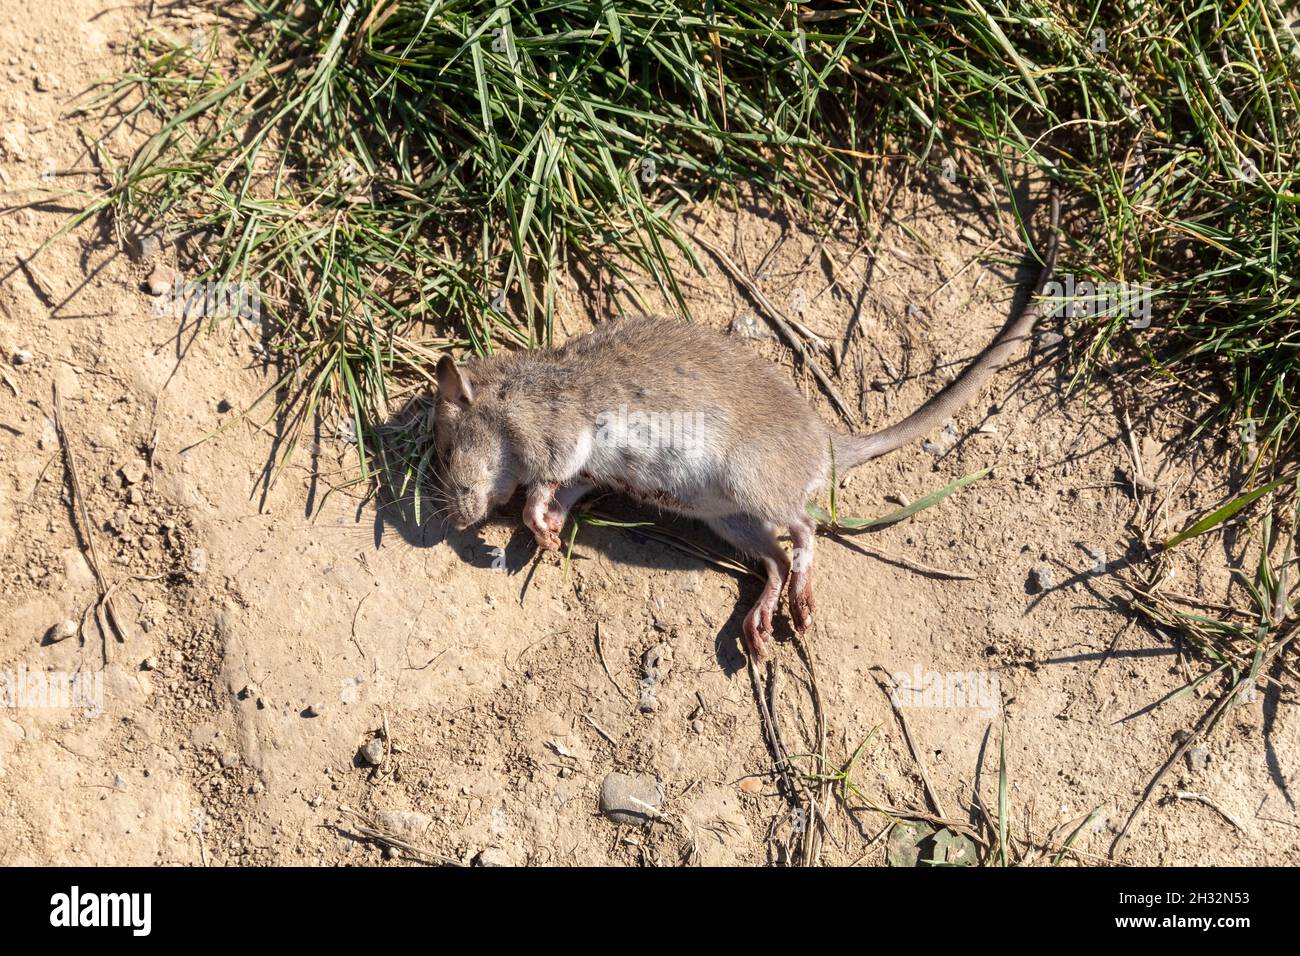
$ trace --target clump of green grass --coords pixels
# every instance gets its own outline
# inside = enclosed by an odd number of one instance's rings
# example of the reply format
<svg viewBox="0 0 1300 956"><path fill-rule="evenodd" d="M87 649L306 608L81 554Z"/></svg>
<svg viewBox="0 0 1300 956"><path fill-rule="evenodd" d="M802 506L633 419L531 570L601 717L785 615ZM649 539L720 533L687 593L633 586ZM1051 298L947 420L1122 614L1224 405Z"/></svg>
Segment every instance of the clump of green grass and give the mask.
<svg viewBox="0 0 1300 956"><path fill-rule="evenodd" d="M438 348L534 347L551 341L558 278L570 268L617 277L620 260L647 270L683 312L672 250L693 261L672 222L682 206L747 181L788 202L847 201L865 224L873 178L906 162L996 201L1024 171L1052 169L1078 207L1067 266L1083 278L1149 284L1155 296L1153 327L1135 331L1123 314L1085 318L1081 371L1121 354L1195 387L1224 385L1223 414L1254 421L1265 470L1293 451L1298 412L1291 368L1298 337L1300 41L1274 0L1231 6L1156 2L1110 5L1034 0L899 3L562 0L541 4L472 0L274 0L223 14L240 47L229 57L230 32L176 45L146 36L134 68L86 105L149 118L158 131L127 158L103 144L114 183L89 201L82 217L108 212L124 236L160 227L203 244L209 277L259 283L271 347L285 373L273 394L291 450L300 429L323 411L351 418L364 475L395 393L426 382L425 367Z"/></svg>

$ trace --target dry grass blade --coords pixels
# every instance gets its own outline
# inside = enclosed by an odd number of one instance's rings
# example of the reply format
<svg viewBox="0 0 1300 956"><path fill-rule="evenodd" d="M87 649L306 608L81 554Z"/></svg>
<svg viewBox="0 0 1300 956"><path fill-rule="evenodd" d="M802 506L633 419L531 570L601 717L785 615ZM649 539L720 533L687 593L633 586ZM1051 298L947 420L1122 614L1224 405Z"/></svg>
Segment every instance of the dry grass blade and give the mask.
<svg viewBox="0 0 1300 956"><path fill-rule="evenodd" d="M417 846L402 838L385 830L363 814L346 806L341 806L339 810L353 817L357 822L352 825L359 834L382 844L402 851L423 862L442 866L459 867L463 865L458 861L436 854Z"/></svg>

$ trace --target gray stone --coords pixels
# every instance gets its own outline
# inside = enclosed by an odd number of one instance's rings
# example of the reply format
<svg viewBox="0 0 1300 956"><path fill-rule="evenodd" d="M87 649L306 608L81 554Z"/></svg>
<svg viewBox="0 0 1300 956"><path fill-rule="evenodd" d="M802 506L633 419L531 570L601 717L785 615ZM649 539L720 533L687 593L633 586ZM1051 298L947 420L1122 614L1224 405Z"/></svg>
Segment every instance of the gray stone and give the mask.
<svg viewBox="0 0 1300 956"><path fill-rule="evenodd" d="M408 839L421 837L431 824L431 818L422 814L413 812L390 810L377 810L374 815L375 821L381 829L394 836Z"/></svg>
<svg viewBox="0 0 1300 956"><path fill-rule="evenodd" d="M739 337L758 340L775 338L773 334L766 326L761 324L756 317L751 314L742 314L735 317L730 325L730 333Z"/></svg>
<svg viewBox="0 0 1300 956"><path fill-rule="evenodd" d="M379 766L383 762L385 755L385 749L383 741L378 737L373 737L364 745L361 751L361 755L365 762L373 766Z"/></svg>
<svg viewBox="0 0 1300 956"><path fill-rule="evenodd" d="M513 865L512 861L507 853L500 848L492 847L480 851L472 861L473 865L479 867L509 867Z"/></svg>
<svg viewBox="0 0 1300 956"><path fill-rule="evenodd" d="M660 816L658 809L664 800L663 788L653 774L631 775L613 771L603 779L600 795L600 811L615 822L632 825L642 825Z"/></svg>

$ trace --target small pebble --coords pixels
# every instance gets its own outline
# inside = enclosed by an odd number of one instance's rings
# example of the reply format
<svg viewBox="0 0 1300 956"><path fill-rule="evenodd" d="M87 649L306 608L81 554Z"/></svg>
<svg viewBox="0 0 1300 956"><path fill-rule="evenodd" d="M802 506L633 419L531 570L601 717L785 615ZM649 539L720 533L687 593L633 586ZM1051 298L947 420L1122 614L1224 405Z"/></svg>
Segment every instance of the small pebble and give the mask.
<svg viewBox="0 0 1300 956"><path fill-rule="evenodd" d="M764 325L760 324L755 316L748 314L743 314L735 317L730 325L730 334L740 337L751 339L769 339L774 337L773 333Z"/></svg>
<svg viewBox="0 0 1300 956"><path fill-rule="evenodd" d="M72 619L66 619L51 627L47 633L47 643L57 643L75 636L79 632L80 628L79 622Z"/></svg>
<svg viewBox="0 0 1300 956"><path fill-rule="evenodd" d="M195 547L190 552L188 564L189 570L196 575L202 574L207 570L209 561L208 553L205 548L199 547Z"/></svg>
<svg viewBox="0 0 1300 956"><path fill-rule="evenodd" d="M38 440L38 448L42 450L50 450L57 446L59 441L57 428L54 422L47 418L43 421L41 434Z"/></svg>
<svg viewBox="0 0 1300 956"><path fill-rule="evenodd" d="M1034 567L1031 572L1031 578L1034 586L1034 590L1038 592L1044 592L1056 586L1056 577L1054 569L1049 565L1045 564L1041 564Z"/></svg>
<svg viewBox="0 0 1300 956"><path fill-rule="evenodd" d="M31 351L24 349L19 349L14 352L12 356L12 364L19 366L31 363L34 357Z"/></svg>
<svg viewBox="0 0 1300 956"><path fill-rule="evenodd" d="M146 281L146 289L152 296L161 296L169 292L174 285L177 274L170 266L160 263L152 271Z"/></svg>
<svg viewBox="0 0 1300 956"><path fill-rule="evenodd" d="M385 749L383 741L378 737L372 737L364 746L361 751L361 755L366 762L372 766L380 766L384 760L385 754Z"/></svg>
<svg viewBox="0 0 1300 956"><path fill-rule="evenodd" d="M146 258L151 257L157 253L161 247L161 241L158 234L155 232L139 237L137 244L137 258Z"/></svg>
<svg viewBox="0 0 1300 956"><path fill-rule="evenodd" d="M321 716L325 709L324 705L320 703L312 703L305 708L304 715L310 718L313 718Z"/></svg>
<svg viewBox="0 0 1300 956"><path fill-rule="evenodd" d="M154 671L158 670L158 662L156 658L151 656L143 660L141 664L141 669L147 671Z"/></svg>
<svg viewBox="0 0 1300 956"><path fill-rule="evenodd" d="M144 479L146 472L146 466L144 461L140 459L132 459L124 464L119 471L125 481L130 485L134 485L139 483Z"/></svg>
<svg viewBox="0 0 1300 956"><path fill-rule="evenodd" d="M640 683L640 694L639 709L644 713L652 713L658 710L657 689L659 681L665 677L672 662L671 646L666 643L659 643L646 650L642 658L643 678Z"/></svg>

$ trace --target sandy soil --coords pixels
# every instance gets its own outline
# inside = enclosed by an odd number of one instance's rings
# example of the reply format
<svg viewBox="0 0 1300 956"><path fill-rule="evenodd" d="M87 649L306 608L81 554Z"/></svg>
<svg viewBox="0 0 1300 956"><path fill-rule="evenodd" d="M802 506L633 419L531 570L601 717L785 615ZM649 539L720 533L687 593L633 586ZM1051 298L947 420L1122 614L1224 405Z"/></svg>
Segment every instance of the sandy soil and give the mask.
<svg viewBox="0 0 1300 956"><path fill-rule="evenodd" d="M9 197L0 224L6 255L0 305L0 674L78 672L101 692L102 709L25 706L0 711L0 864L414 864L360 835L358 812L439 860L517 864L754 864L784 860L793 824L776 782L753 688L739 651L739 611L756 597L755 582L627 529L584 527L568 574L554 555L537 558L515 512L464 535L431 525L414 534L359 498L347 445L331 439L295 458L269 491L261 483L273 439L259 416L237 416L269 383L246 334L228 324L199 334L155 313L142 281L170 249L135 256L89 226L47 251L30 271L12 266L61 224L72 202L14 209L47 168L86 165L77 129L94 122L59 118L72 94L120 67L142 29L189 34L183 7L146 21L147 5L80 0L31 7L6 0L0 37L0 185ZM929 812L922 765L946 817L968 822L997 805L998 736L1004 726L1016 853L1098 806L1102 814L1077 840L1070 864L1100 862L1147 781L1206 707L1209 687L1121 723L1205 669L1179 646L1114 609L1114 565L1136 547L1130 458L1120 408L1105 386L1068 393L1063 347L1043 342L955 420L951 448L908 448L855 472L839 496L843 514L876 516L989 464L995 471L954 498L874 535L820 542L817 623L806 640L828 725L824 756L838 768L869 737L851 774L857 793L832 806L824 863L882 865L888 819L868 803ZM868 429L902 417L976 354L1008 316L1020 247L994 231L986 211L939 183L916 183L887 197L888 224L872 246L819 241L796 220L766 210L706 210L686 225L723 243L776 301L808 300L805 323L836 343L856 324L838 383ZM1295 708L1263 693L1234 709L1194 762L1171 771L1116 859L1139 864L1296 863L1300 830L1289 782L1298 756ZM1129 412L1145 464L1164 494L1156 531L1171 533L1217 498L1226 450L1184 439L1190 410L1138 394ZM54 383L102 569L129 638L42 642L53 624L82 615L98 596L54 419ZM902 709L919 753L911 754L874 671L977 675L988 698L920 700ZM776 651L780 721L790 753L815 749L807 668L788 639ZM661 823L621 827L599 812L600 785L610 771L654 774L663 790ZM686 284L697 320L727 331L756 308L706 254L707 273ZM1224 548L1205 544L1173 559L1184 592L1225 599ZM658 645L670 659L651 714L638 709L643 654ZM573 285L560 300L563 335L585 331L600 310ZM700 527L609 500L603 506L721 550ZM830 418L826 399L774 341L754 340ZM386 727L388 757L375 769L359 751ZM1056 583L1040 593L1034 568L1052 567ZM1165 798L1193 790L1214 804ZM127 156L129 132L111 146Z"/></svg>

